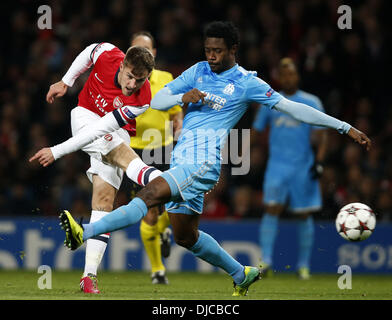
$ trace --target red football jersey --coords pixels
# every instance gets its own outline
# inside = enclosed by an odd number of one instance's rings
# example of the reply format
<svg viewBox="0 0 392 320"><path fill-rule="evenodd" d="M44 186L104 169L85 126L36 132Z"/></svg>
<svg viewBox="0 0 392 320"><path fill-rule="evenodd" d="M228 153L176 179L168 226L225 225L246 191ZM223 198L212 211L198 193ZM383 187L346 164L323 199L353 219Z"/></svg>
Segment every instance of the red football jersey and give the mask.
<svg viewBox="0 0 392 320"><path fill-rule="evenodd" d="M91 60L95 62L90 74L78 98L78 105L87 109L97 114L102 117L109 112L124 106L143 106L150 103L151 99L151 89L148 79L139 90L130 96L126 96L122 94L121 88L118 83L117 76L120 69L120 65L126 55L121 50L114 46L111 50L102 51L102 46L106 43L101 43L95 47L90 56ZM133 118L127 125L123 127L133 137L136 133L136 122ZM99 55L98 58L94 55Z"/></svg>

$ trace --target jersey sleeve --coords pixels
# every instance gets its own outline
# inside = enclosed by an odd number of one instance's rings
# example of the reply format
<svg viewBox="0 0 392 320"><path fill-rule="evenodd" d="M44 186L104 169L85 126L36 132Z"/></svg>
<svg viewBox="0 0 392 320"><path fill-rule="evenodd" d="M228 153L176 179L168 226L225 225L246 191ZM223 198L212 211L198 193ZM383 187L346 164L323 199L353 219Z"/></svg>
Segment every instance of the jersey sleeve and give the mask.
<svg viewBox="0 0 392 320"><path fill-rule="evenodd" d="M195 87L196 76L198 67L198 64L196 64L186 70L179 76L175 79L167 84L166 87L170 90L171 94L177 94L184 93L189 91Z"/></svg>
<svg viewBox="0 0 392 320"><path fill-rule="evenodd" d="M270 120L271 116L271 110L262 106L260 106L257 113L254 121L252 126L253 128L254 129L259 132L263 131L267 126Z"/></svg>
<svg viewBox="0 0 392 320"><path fill-rule="evenodd" d="M305 101L304 103L318 110L318 111L325 112L323 105L321 101L317 96L313 95L311 95L311 97L306 100Z"/></svg>
<svg viewBox="0 0 392 320"><path fill-rule="evenodd" d="M91 62L95 65L97 63L98 59L101 55L103 53L107 51L110 51L115 48L115 46L109 43L104 42L96 45L93 49L90 54L90 58Z"/></svg>
<svg viewBox="0 0 392 320"><path fill-rule="evenodd" d="M68 87L72 87L74 83L77 78L91 67L93 63L91 59L91 53L97 45L98 44L94 43L86 47L75 59L66 73L63 77L62 80Z"/></svg>
<svg viewBox="0 0 392 320"><path fill-rule="evenodd" d="M250 102L256 102L271 109L275 105L282 99L282 96L277 92L272 89L266 82L259 78L252 75L248 81L246 95L246 99Z"/></svg>
<svg viewBox="0 0 392 320"><path fill-rule="evenodd" d="M170 116L174 115L182 111L182 109L180 105L176 105L174 106L168 110L167 111ZM167 72L165 72L165 82L166 84L172 81L173 81L173 77L171 73Z"/></svg>
<svg viewBox="0 0 392 320"><path fill-rule="evenodd" d="M321 101L318 97L314 96L312 100L309 104L312 107L316 109L321 112L325 113L325 111L323 105ZM319 126L312 126L312 129L315 130L325 130L325 127Z"/></svg>

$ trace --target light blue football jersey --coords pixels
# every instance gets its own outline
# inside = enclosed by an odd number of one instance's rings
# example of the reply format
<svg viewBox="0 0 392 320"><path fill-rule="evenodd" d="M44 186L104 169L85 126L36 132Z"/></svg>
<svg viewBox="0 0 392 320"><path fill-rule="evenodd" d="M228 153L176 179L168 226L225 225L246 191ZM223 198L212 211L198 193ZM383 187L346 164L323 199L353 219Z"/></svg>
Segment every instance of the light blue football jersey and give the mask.
<svg viewBox="0 0 392 320"><path fill-rule="evenodd" d="M285 163L286 165L291 164L296 167L299 163L308 164L313 164L314 155L310 141L310 136L313 129L326 129L323 127L314 126L298 121L289 115L280 112L275 109L271 109L260 107L253 124L253 128L258 131L262 131L268 126L270 127L269 138L269 158L271 162ZM308 105L324 113L324 109L319 98L299 89L296 93L290 96L285 96L281 91L281 94L290 100Z"/></svg>
<svg viewBox="0 0 392 320"><path fill-rule="evenodd" d="M212 72L208 63L204 61L192 66L171 82L166 85L173 94L185 93L194 88L206 93L204 103L189 104L183 123L183 129L176 146L171 157L176 159L176 164L181 163L181 159L185 163L202 163L207 160L220 166L221 156L221 150L230 131L236 124L247 109L250 102L256 102L270 109L279 102L282 96L276 92L265 82L257 77L256 72L248 71L237 64L231 68L219 74Z"/></svg>

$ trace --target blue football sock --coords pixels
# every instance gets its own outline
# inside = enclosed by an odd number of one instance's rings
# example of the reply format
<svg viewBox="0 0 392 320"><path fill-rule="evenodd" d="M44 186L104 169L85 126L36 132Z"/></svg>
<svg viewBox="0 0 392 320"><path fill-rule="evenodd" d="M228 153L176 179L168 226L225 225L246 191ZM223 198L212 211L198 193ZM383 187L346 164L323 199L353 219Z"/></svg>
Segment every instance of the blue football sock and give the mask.
<svg viewBox="0 0 392 320"><path fill-rule="evenodd" d="M142 219L147 213L148 209L145 203L142 199L136 197L130 202L126 205L124 205L107 214L99 220L93 223L89 224L83 224L84 231L83 234L83 239L84 241L92 237L124 228L128 226L136 223Z"/></svg>
<svg viewBox="0 0 392 320"><path fill-rule="evenodd" d="M199 236L197 241L189 250L197 257L198 257L214 266L221 268L229 274L237 284L241 283L245 277L244 271L244 267L231 256L220 246L216 240L209 235L199 230Z"/></svg>
<svg viewBox="0 0 392 320"><path fill-rule="evenodd" d="M310 268L310 263L311 253L313 245L314 239L314 223L313 218L314 217L310 216L305 219L298 222L298 231L299 251L297 268L305 267Z"/></svg>
<svg viewBox="0 0 392 320"><path fill-rule="evenodd" d="M261 219L259 239L262 252L262 258L263 262L271 266L273 262L273 251L276 237L278 229L278 222L279 217L276 215L272 215L266 212Z"/></svg>

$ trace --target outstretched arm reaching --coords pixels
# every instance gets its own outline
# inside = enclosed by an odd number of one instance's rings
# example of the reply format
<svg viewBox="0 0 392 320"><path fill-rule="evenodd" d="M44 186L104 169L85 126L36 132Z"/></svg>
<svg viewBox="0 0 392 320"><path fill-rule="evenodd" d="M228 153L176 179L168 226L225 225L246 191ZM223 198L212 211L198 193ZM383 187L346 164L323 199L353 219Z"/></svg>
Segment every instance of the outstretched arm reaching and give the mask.
<svg viewBox="0 0 392 320"><path fill-rule="evenodd" d="M335 129L342 134L344 133L351 137L353 140L362 145L369 151L371 146L371 141L365 134L353 127L349 124L343 121L337 119L304 104L295 102L287 99L283 97L274 107L276 109L280 111L290 115L296 119L300 121L314 125L323 126Z"/></svg>
<svg viewBox="0 0 392 320"><path fill-rule="evenodd" d="M58 82L51 85L47 94L46 99L47 103L54 103L55 98L62 97L67 91L68 87L72 87L74 83L77 78L91 67L96 61L101 53L106 50L110 50L114 46L108 43L103 43L101 44L95 43L86 47L75 59L65 75L63 76L62 80Z"/></svg>
<svg viewBox="0 0 392 320"><path fill-rule="evenodd" d="M125 106L107 114L83 131L62 143L49 148L44 148L38 151L34 156L29 159L29 162L36 160L44 167L46 167L63 156L81 149L88 144L108 133L114 132L125 125L129 121L141 114L150 106L146 105L141 107Z"/></svg>

